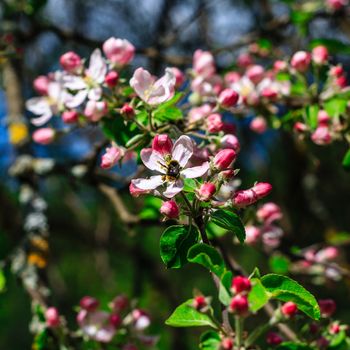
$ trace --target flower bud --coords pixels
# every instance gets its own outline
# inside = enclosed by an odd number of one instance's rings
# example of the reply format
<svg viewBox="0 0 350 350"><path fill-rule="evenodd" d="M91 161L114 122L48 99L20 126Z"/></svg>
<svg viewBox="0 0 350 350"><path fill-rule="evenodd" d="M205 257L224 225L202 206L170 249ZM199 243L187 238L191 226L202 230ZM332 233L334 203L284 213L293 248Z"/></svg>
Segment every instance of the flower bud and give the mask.
<svg viewBox="0 0 350 350"><path fill-rule="evenodd" d="M87 311L92 312L90 311L95 311L99 305L99 301L95 298L89 296L85 296L80 300L80 304L79 302L81 308L86 310Z"/></svg>
<svg viewBox="0 0 350 350"><path fill-rule="evenodd" d="M283 339L277 333L273 332L269 332L266 337L266 341L268 344L273 346L276 345L276 346L282 343L283 341Z"/></svg>
<svg viewBox="0 0 350 350"><path fill-rule="evenodd" d="M150 325L151 321L147 313L144 311L140 309L136 309L132 311L132 316L134 320L134 325L135 329L140 331L145 329L146 328Z"/></svg>
<svg viewBox="0 0 350 350"><path fill-rule="evenodd" d="M331 10L336 11L342 10L347 4L348 6L348 0L326 0L327 5Z"/></svg>
<svg viewBox="0 0 350 350"><path fill-rule="evenodd" d="M338 334L339 333L341 329L339 324L335 322L331 324L329 328L329 332L334 335L334 334Z"/></svg>
<svg viewBox="0 0 350 350"><path fill-rule="evenodd" d="M243 316L247 314L249 306L248 304L248 300L246 295L237 294L237 295L233 297L230 303L229 307L229 311L238 315Z"/></svg>
<svg viewBox="0 0 350 350"><path fill-rule="evenodd" d="M216 187L213 183L209 182L205 182L207 183L203 183L200 187L196 192L196 194L197 198L201 201L208 201L212 198L216 191Z"/></svg>
<svg viewBox="0 0 350 350"><path fill-rule="evenodd" d="M339 252L338 248L330 246L320 250L316 253L314 257L315 261L322 263L323 263L334 260L339 256Z"/></svg>
<svg viewBox="0 0 350 350"><path fill-rule="evenodd" d="M298 311L297 305L294 303L290 301L291 302L286 302L286 303L282 305L281 310L282 314L287 317L291 317L295 316L295 315Z"/></svg>
<svg viewBox="0 0 350 350"><path fill-rule="evenodd" d="M246 234L246 238L245 243L248 245L253 245L257 243L261 235L261 232L259 228L255 226L251 225L245 227Z"/></svg>
<svg viewBox="0 0 350 350"><path fill-rule="evenodd" d="M323 300L319 300L318 303L320 308L321 314L322 317L327 318L333 315L336 310L336 303L331 299L325 299Z"/></svg>
<svg viewBox="0 0 350 350"><path fill-rule="evenodd" d="M185 75L181 70L176 67L172 67L169 69L171 69L174 75L176 80L175 87L181 87L185 81Z"/></svg>
<svg viewBox="0 0 350 350"><path fill-rule="evenodd" d="M238 73L234 71L232 71L225 74L224 79L228 86L229 85L237 82L241 79L241 75Z"/></svg>
<svg viewBox="0 0 350 350"><path fill-rule="evenodd" d="M305 72L309 67L311 60L311 54L307 52L303 51L297 51L292 57L291 62L291 66L295 69L300 72Z"/></svg>
<svg viewBox="0 0 350 350"><path fill-rule="evenodd" d="M160 134L155 136L152 142L152 149L158 152L162 155L171 154L172 149L173 147L173 143L170 137L166 134Z"/></svg>
<svg viewBox="0 0 350 350"><path fill-rule="evenodd" d="M109 318L109 322L114 328L118 328L121 324L122 322L122 317L121 319L120 315L116 314L111 314Z"/></svg>
<svg viewBox="0 0 350 350"><path fill-rule="evenodd" d="M193 69L197 74L202 76L205 77L209 77L215 74L216 69L213 55L208 51L197 50L194 52L193 59Z"/></svg>
<svg viewBox="0 0 350 350"><path fill-rule="evenodd" d="M254 118L253 119L250 124L250 126L249 126L251 130L259 134L260 134L264 133L267 129L267 125L266 121L263 117L259 116Z"/></svg>
<svg viewBox="0 0 350 350"><path fill-rule="evenodd" d="M64 111L62 114L62 118L63 122L67 124L71 124L77 122L79 115L77 111L73 110L68 110L70 111Z"/></svg>
<svg viewBox="0 0 350 350"><path fill-rule="evenodd" d="M220 349L225 350L232 350L233 348L234 343L232 338L225 338L223 339L222 340L220 345Z"/></svg>
<svg viewBox="0 0 350 350"><path fill-rule="evenodd" d="M177 204L174 200L168 200L170 201L163 202L163 203L160 209L160 213L170 219L175 219L179 217L179 212L180 212L179 208Z"/></svg>
<svg viewBox="0 0 350 350"><path fill-rule="evenodd" d="M44 75L40 76L39 76L34 80L33 85L35 91L41 95L47 95L48 93L48 88L50 81L50 79L46 76L42 76Z"/></svg>
<svg viewBox="0 0 350 350"><path fill-rule="evenodd" d="M246 76L255 84L257 84L263 79L264 75L265 72L263 67L259 65L254 65L250 67L249 67L246 72Z"/></svg>
<svg viewBox="0 0 350 350"><path fill-rule="evenodd" d="M317 340L317 349L322 350L324 350L328 348L329 344L329 340L322 336Z"/></svg>
<svg viewBox="0 0 350 350"><path fill-rule="evenodd" d="M270 202L265 204L257 211L257 218L262 222L267 223L265 224L270 224L273 222L282 218L282 213L280 207L274 203Z"/></svg>
<svg viewBox="0 0 350 350"><path fill-rule="evenodd" d="M99 121L102 117L106 115L108 111L108 107L106 102L104 101L99 101L89 100L86 105L84 111L85 116L93 122L95 122Z"/></svg>
<svg viewBox="0 0 350 350"><path fill-rule="evenodd" d="M288 68L288 63L284 61L280 60L276 60L278 61L275 61L273 67L275 72L279 72L284 71Z"/></svg>
<svg viewBox="0 0 350 350"><path fill-rule="evenodd" d="M50 307L45 311L45 315L46 325L51 328L55 328L59 326L60 324L60 319L58 311L55 307Z"/></svg>
<svg viewBox="0 0 350 350"><path fill-rule="evenodd" d="M115 87L117 84L119 79L119 75L118 72L114 71L109 71L105 77L105 82L108 87L111 88Z"/></svg>
<svg viewBox="0 0 350 350"><path fill-rule="evenodd" d="M250 280L246 277L242 276L237 276L233 278L232 283L232 287L231 287L234 293L238 294L241 293L248 293L251 289L251 284Z"/></svg>
<svg viewBox="0 0 350 350"><path fill-rule="evenodd" d="M318 118L317 116L318 121L318 125L320 125L327 126L329 123L331 119L331 118L325 110L320 110L318 113Z"/></svg>
<svg viewBox="0 0 350 350"><path fill-rule="evenodd" d="M113 311L113 312L118 313L122 311L128 307L129 303L128 297L124 295L117 295L112 301L110 305L110 306Z"/></svg>
<svg viewBox="0 0 350 350"><path fill-rule="evenodd" d="M111 63L115 64L120 66L128 64L133 58L135 53L135 48L128 40L111 37L103 43L103 51L104 53Z"/></svg>
<svg viewBox="0 0 350 350"><path fill-rule="evenodd" d="M332 141L332 136L328 127L329 126L322 125L318 127L317 128L313 133L312 132L311 138L314 143L318 145L327 145L331 143Z"/></svg>
<svg viewBox="0 0 350 350"><path fill-rule="evenodd" d="M264 197L270 193L272 189L272 188L271 184L267 183L257 183L255 186L247 190L245 190L237 191L234 195L234 196L232 200L234 205L238 207L244 207L250 205L254 203L258 200Z"/></svg>
<svg viewBox="0 0 350 350"><path fill-rule="evenodd" d="M342 66L340 65L336 65L338 66L334 66L330 68L329 74L333 77L339 77L343 76L344 72L344 70Z"/></svg>
<svg viewBox="0 0 350 350"><path fill-rule="evenodd" d="M203 311L208 305L207 299L204 296L200 295L195 297L194 296L193 302L193 306L196 310L201 311Z"/></svg>
<svg viewBox="0 0 350 350"><path fill-rule="evenodd" d="M111 146L113 147L106 148L106 152L102 157L100 166L104 169L108 169L116 165L120 159L121 159L124 154L124 150L121 148L117 146Z"/></svg>
<svg viewBox="0 0 350 350"><path fill-rule="evenodd" d="M75 52L69 51L61 56L60 59L60 63L64 70L70 73L78 73L82 66L82 61L79 55L78 56Z"/></svg>
<svg viewBox="0 0 350 350"><path fill-rule="evenodd" d="M235 160L236 158L236 152L232 149L223 149L216 154L213 160L213 164L215 168L216 169L220 171L224 170L229 168Z"/></svg>
<svg viewBox="0 0 350 350"><path fill-rule="evenodd" d="M130 118L134 117L135 113L134 108L128 104L124 104L120 111L121 114L126 117L130 119Z"/></svg>
<svg viewBox="0 0 350 350"><path fill-rule="evenodd" d="M251 55L248 53L243 53L239 55L237 59L237 65L242 68L245 68L249 66L253 63L253 59Z"/></svg>
<svg viewBox="0 0 350 350"><path fill-rule="evenodd" d="M240 144L238 139L235 135L231 134L226 134L228 135L225 135L221 138L220 143L222 148L232 148L237 154L240 150Z"/></svg>
<svg viewBox="0 0 350 350"><path fill-rule="evenodd" d="M252 189L256 194L258 198L259 199L260 199L266 196L270 193L272 189L272 185L270 183L266 183L260 182L258 183L256 183Z"/></svg>
<svg viewBox="0 0 350 350"><path fill-rule="evenodd" d="M33 141L39 144L46 145L50 144L54 139L56 134L55 130L51 128L47 127L48 128L40 128L33 132L32 137Z"/></svg>
<svg viewBox="0 0 350 350"><path fill-rule="evenodd" d="M222 116L221 115L217 113L212 113L214 114L211 114L207 117L206 122L207 128L210 133L216 133L222 130L223 128Z"/></svg>
<svg viewBox="0 0 350 350"><path fill-rule="evenodd" d="M328 60L329 56L328 50L325 46L321 45L314 47L312 51L312 59L315 64L320 65L326 64Z"/></svg>
<svg viewBox="0 0 350 350"><path fill-rule="evenodd" d="M237 104L239 98L239 94L235 91L231 89L224 89L220 94L218 98L218 101L221 106L226 108L231 107Z"/></svg>
<svg viewBox="0 0 350 350"><path fill-rule="evenodd" d="M344 75L339 77L338 77L335 82L337 86L341 88L345 88L347 85L347 80L345 76Z"/></svg>
<svg viewBox="0 0 350 350"><path fill-rule="evenodd" d="M306 132L308 129L307 125L303 124L305 123L299 122L297 122L295 123L293 128L295 132L302 133Z"/></svg>

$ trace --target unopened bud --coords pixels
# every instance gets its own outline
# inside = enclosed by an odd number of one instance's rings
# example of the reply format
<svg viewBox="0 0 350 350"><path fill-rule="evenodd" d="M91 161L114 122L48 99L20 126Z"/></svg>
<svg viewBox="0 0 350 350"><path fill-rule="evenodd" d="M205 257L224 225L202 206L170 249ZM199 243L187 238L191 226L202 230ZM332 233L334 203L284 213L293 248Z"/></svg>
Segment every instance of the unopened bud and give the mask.
<svg viewBox="0 0 350 350"><path fill-rule="evenodd" d="M205 183L203 183L197 191L196 193L197 197L200 201L208 201L212 198L216 191L216 187L213 183L207 182Z"/></svg>
<svg viewBox="0 0 350 350"><path fill-rule="evenodd" d="M80 300L80 304L79 302L81 308L86 310L90 312L96 310L99 305L99 301L97 299L90 296L85 296Z"/></svg>
<svg viewBox="0 0 350 350"><path fill-rule="evenodd" d="M111 88L115 87L117 84L119 79L119 75L118 72L114 71L109 71L105 77L105 82L108 87Z"/></svg>
<svg viewBox="0 0 350 350"><path fill-rule="evenodd" d="M237 276L233 278L232 283L232 287L231 287L234 293L238 294L241 293L248 293L251 289L251 284L250 280L246 277L242 276Z"/></svg>
<svg viewBox="0 0 350 350"><path fill-rule="evenodd" d="M179 208L177 204L174 200L168 200L170 201L163 202L163 203L160 209L161 214L165 215L167 218L171 219L175 219L179 217L179 212L180 212Z"/></svg>
<svg viewBox="0 0 350 350"><path fill-rule="evenodd" d="M60 59L60 63L64 70L70 73L77 73L80 69L82 66L82 61L79 55L78 56L75 52L69 51L61 56Z"/></svg>
<svg viewBox="0 0 350 350"><path fill-rule="evenodd" d="M170 137L166 134L161 134L155 136L152 142L152 149L158 152L162 155L170 154L172 150L173 146L173 143Z"/></svg>
<svg viewBox="0 0 350 350"><path fill-rule="evenodd" d="M290 301L291 302L286 302L286 303L282 305L281 310L282 314L287 317L291 317L295 316L295 315L298 311L297 305L294 303Z"/></svg>
<svg viewBox="0 0 350 350"><path fill-rule="evenodd" d="M220 94L218 98L218 101L221 106L226 108L231 107L237 104L239 98L239 94L235 91L231 89L224 89Z"/></svg>
<svg viewBox="0 0 350 350"><path fill-rule="evenodd" d="M237 294L237 295L233 297L230 303L229 307L229 311L238 315L243 316L247 314L249 307L248 300L246 295Z"/></svg>
<svg viewBox="0 0 350 350"><path fill-rule="evenodd" d="M46 127L48 128L40 128L33 132L32 137L34 142L44 145L48 145L49 144L54 140L56 133L54 129L50 128Z"/></svg>
<svg viewBox="0 0 350 350"><path fill-rule="evenodd" d="M216 169L220 171L225 170L230 167L235 160L236 158L236 152L232 149L223 149L216 154L213 160L213 164L215 168Z"/></svg>
<svg viewBox="0 0 350 350"><path fill-rule="evenodd" d="M45 318L47 326L51 328L55 328L59 326L60 324L60 319L58 311L55 307L49 307L45 312Z"/></svg>

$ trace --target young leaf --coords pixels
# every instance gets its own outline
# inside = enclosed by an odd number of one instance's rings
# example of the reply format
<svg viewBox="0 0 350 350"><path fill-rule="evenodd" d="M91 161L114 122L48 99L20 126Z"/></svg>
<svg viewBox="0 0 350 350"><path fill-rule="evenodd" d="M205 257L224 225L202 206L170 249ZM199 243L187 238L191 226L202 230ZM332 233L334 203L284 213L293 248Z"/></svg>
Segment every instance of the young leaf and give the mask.
<svg viewBox="0 0 350 350"><path fill-rule="evenodd" d="M265 289L260 280L256 278L252 278L251 281L253 286L252 289L249 294L248 297L250 308L253 312L255 312L262 308L269 300L271 296L269 292Z"/></svg>
<svg viewBox="0 0 350 350"><path fill-rule="evenodd" d="M222 275L225 270L225 264L221 256L216 249L206 244L200 243L201 244L196 244L190 248L188 252L187 259L190 262L199 264L205 267L214 273L219 277Z"/></svg>
<svg viewBox="0 0 350 350"><path fill-rule="evenodd" d="M221 340L220 336L217 332L213 331L208 331L204 333L203 333L200 338L200 346L199 344L200 349L205 350L215 350L219 349L220 344Z"/></svg>
<svg viewBox="0 0 350 350"><path fill-rule="evenodd" d="M348 101L347 99L337 98L333 98L325 102L324 106L327 113L332 117L338 117L346 111Z"/></svg>
<svg viewBox="0 0 350 350"><path fill-rule="evenodd" d="M227 306L229 305L232 298L232 296L230 292L230 289L232 282L233 275L231 271L227 271L222 275L219 288L219 299L222 304Z"/></svg>
<svg viewBox="0 0 350 350"><path fill-rule="evenodd" d="M219 209L212 213L211 217L211 221L216 224L216 225L226 229L227 230L232 231L237 237L241 243L244 243L245 237L246 237L244 225L242 223L238 215L230 211L226 210Z"/></svg>
<svg viewBox="0 0 350 350"><path fill-rule="evenodd" d="M307 123L310 127L312 129L316 129L318 122L318 118L319 106L317 105L309 105L305 107L305 111Z"/></svg>
<svg viewBox="0 0 350 350"><path fill-rule="evenodd" d="M175 327L209 326L217 330L217 327L208 314L197 311L192 305L193 303L193 299L191 299L177 307L170 317L165 321L165 324ZM213 312L210 309L209 312Z"/></svg>
<svg viewBox="0 0 350 350"><path fill-rule="evenodd" d="M187 263L187 255L188 251L194 244L198 242L199 238L199 234L198 230L195 226L179 225L175 225L167 228L163 233L160 240L160 251L161 257L167 268L180 268Z"/></svg>
<svg viewBox="0 0 350 350"><path fill-rule="evenodd" d="M342 162L343 167L347 170L350 170L350 148L345 155Z"/></svg>
<svg viewBox="0 0 350 350"><path fill-rule="evenodd" d="M294 302L298 307L299 311L300 310L310 317L317 320L320 318L320 310L317 302L314 296L298 283L290 278L285 276L274 274L269 274L261 277L261 282L265 289L272 294L272 297L285 302L290 301Z"/></svg>

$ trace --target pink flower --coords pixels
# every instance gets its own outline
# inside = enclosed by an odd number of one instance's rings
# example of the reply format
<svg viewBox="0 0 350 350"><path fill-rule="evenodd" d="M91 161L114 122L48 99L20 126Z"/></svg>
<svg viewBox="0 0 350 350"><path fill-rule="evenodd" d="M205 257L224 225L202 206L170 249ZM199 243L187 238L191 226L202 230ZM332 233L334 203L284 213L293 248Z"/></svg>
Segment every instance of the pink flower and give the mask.
<svg viewBox="0 0 350 350"><path fill-rule="evenodd" d="M193 302L193 306L196 310L204 312L208 305L208 301L206 297L202 295L197 295L199 296L194 297Z"/></svg>
<svg viewBox="0 0 350 350"><path fill-rule="evenodd" d="M233 292L237 294L242 293L249 293L252 287L250 280L248 278L244 276L237 276L233 278L231 288Z"/></svg>
<svg viewBox="0 0 350 350"><path fill-rule="evenodd" d="M335 260L339 255L339 250L335 247L327 247L325 248L320 250L315 254L314 259L317 262L323 263L329 261Z"/></svg>
<svg viewBox="0 0 350 350"><path fill-rule="evenodd" d="M233 199L232 200L234 205L238 207L244 207L250 205L254 203L258 200L266 196L271 192L272 188L271 184L267 183L257 183L256 185L251 188L247 190L245 190L237 191L234 195Z"/></svg>
<svg viewBox="0 0 350 350"><path fill-rule="evenodd" d="M243 316L247 314L249 306L247 296L245 295L237 294L237 295L233 297L230 303L229 307L229 311L238 315Z"/></svg>
<svg viewBox="0 0 350 350"><path fill-rule="evenodd" d="M47 326L51 328L55 328L59 326L60 324L60 317L58 311L55 307L49 307L45 312L45 318Z"/></svg>
<svg viewBox="0 0 350 350"><path fill-rule="evenodd" d="M331 143L332 141L332 136L331 134L328 126L321 125L319 126L318 126L316 130L312 133L311 138L314 143L318 145L326 145Z"/></svg>
<svg viewBox="0 0 350 350"><path fill-rule="evenodd" d="M293 127L294 131L298 132L299 133L303 133L307 131L308 129L307 125L301 122L296 122Z"/></svg>
<svg viewBox="0 0 350 350"><path fill-rule="evenodd" d="M117 84L119 79L119 75L118 72L114 71L109 71L105 77L105 82L108 87L111 88L115 87Z"/></svg>
<svg viewBox="0 0 350 350"><path fill-rule="evenodd" d="M77 111L73 110L69 110L71 111L64 111L62 114L62 119L65 123L69 124L77 122L79 116Z"/></svg>
<svg viewBox="0 0 350 350"><path fill-rule="evenodd" d="M209 77L215 74L216 70L214 58L212 54L208 51L196 50L193 57L193 68L196 73L204 77Z"/></svg>
<svg viewBox="0 0 350 350"><path fill-rule="evenodd" d="M143 190L136 187L133 183L132 181L129 186L129 191L131 195L132 196L136 198L143 194L146 194L152 191L150 190Z"/></svg>
<svg viewBox="0 0 350 350"><path fill-rule="evenodd" d="M226 84L227 83L229 85L236 82L240 80L241 77L240 74L234 71L233 71L225 74L224 79Z"/></svg>
<svg viewBox="0 0 350 350"><path fill-rule="evenodd" d="M174 75L176 80L175 87L181 87L185 81L186 78L184 73L179 69L176 67L171 67L172 72Z"/></svg>
<svg viewBox="0 0 350 350"><path fill-rule="evenodd" d="M214 113L212 114L211 114L207 117L206 122L207 130L211 133L216 133L222 130L223 128L222 116L218 113Z"/></svg>
<svg viewBox="0 0 350 350"><path fill-rule="evenodd" d="M252 65L254 66L249 67L246 72L246 76L255 84L257 84L263 79L265 72L264 68L262 66L258 65Z"/></svg>
<svg viewBox="0 0 350 350"><path fill-rule="evenodd" d="M281 311L283 315L289 318L295 316L295 315L298 311L298 308L296 304L290 301L285 303L284 303L281 308Z"/></svg>
<svg viewBox="0 0 350 350"><path fill-rule="evenodd" d="M264 226L261 232L262 237L262 241L265 247L269 249L273 249L277 248L280 244L281 239L283 236L283 230L279 227L272 225L267 225L269 226Z"/></svg>
<svg viewBox="0 0 350 350"><path fill-rule="evenodd" d="M325 110L319 110L317 118L319 127L320 126L327 126L329 123L331 119L331 118Z"/></svg>
<svg viewBox="0 0 350 350"><path fill-rule="evenodd" d="M186 178L195 178L203 176L209 170L209 163L205 161L202 165L190 168L185 168L193 153L193 142L188 136L183 135L174 144L171 154L163 155L152 149L143 149L141 152L141 159L148 169L159 172L161 175L152 176L150 179L136 179L132 180L132 183L135 188L145 191L151 191L162 185L166 185L166 189L163 193L164 197L171 198L180 192L181 192L184 186L183 179Z"/></svg>
<svg viewBox="0 0 350 350"><path fill-rule="evenodd" d="M232 350L234 345L234 342L232 338L226 338L222 339L222 340L220 344L220 349L227 350Z"/></svg>
<svg viewBox="0 0 350 350"><path fill-rule="evenodd" d="M140 67L135 71L133 76L130 81L130 85L135 91L142 100L151 105L157 105L169 100L174 96L176 80L175 76L170 68L167 68L164 76L157 80L146 70Z"/></svg>
<svg viewBox="0 0 350 350"><path fill-rule="evenodd" d="M209 182L205 182L207 183L203 183L200 187L196 192L196 194L197 198L201 201L208 201L212 198L216 191L216 187L213 183Z"/></svg>
<svg viewBox="0 0 350 350"><path fill-rule="evenodd" d="M218 98L218 101L220 105L226 108L231 107L237 104L239 97L238 93L232 89L224 89L220 94Z"/></svg>
<svg viewBox="0 0 350 350"><path fill-rule="evenodd" d="M166 134L161 134L155 136L152 142L152 148L154 151L158 152L163 156L164 156L171 153L173 147L173 143L169 136Z"/></svg>
<svg viewBox="0 0 350 350"><path fill-rule="evenodd" d="M60 58L60 63L64 70L69 73L75 74L79 72L81 70L82 66L82 61L79 55L78 55L74 52L70 51L63 54Z"/></svg>
<svg viewBox="0 0 350 350"><path fill-rule="evenodd" d="M240 144L238 139L235 135L231 134L227 134L221 138L220 143L222 148L232 148L237 154L240 150Z"/></svg>
<svg viewBox="0 0 350 350"><path fill-rule="evenodd" d="M325 46L321 45L317 46L312 49L312 59L315 64L322 65L327 63L328 61L329 55L328 50Z"/></svg>
<svg viewBox="0 0 350 350"><path fill-rule="evenodd" d="M136 309L132 311L132 317L134 322L134 326L136 330L141 331L147 328L151 323L151 322L150 318L146 312L140 309Z"/></svg>
<svg viewBox="0 0 350 350"><path fill-rule="evenodd" d="M104 101L99 101L89 100L86 105L84 111L84 115L93 122L97 122L98 121L104 116L108 113L108 107L106 102Z"/></svg>
<svg viewBox="0 0 350 350"><path fill-rule="evenodd" d="M287 62L281 60L277 60L276 62L275 60L273 67L275 72L279 72L284 71L288 68L288 66Z"/></svg>
<svg viewBox="0 0 350 350"><path fill-rule="evenodd" d="M171 219L174 219L178 218L179 214L179 208L175 201L173 200L168 200L170 201L163 202L163 203L160 209L160 213Z"/></svg>
<svg viewBox="0 0 350 350"><path fill-rule="evenodd" d="M40 128L33 132L32 137L35 142L43 145L47 145L49 144L54 140L55 136L56 133L54 129L50 128Z"/></svg>
<svg viewBox="0 0 350 350"><path fill-rule="evenodd" d="M274 203L270 202L265 204L257 211L257 218L261 221L268 225L277 220L279 220L283 217L280 207Z"/></svg>
<svg viewBox="0 0 350 350"><path fill-rule="evenodd" d="M340 65L335 66L331 67L330 72L329 70L329 74L333 77L340 77L344 74L344 70L342 66Z"/></svg>
<svg viewBox="0 0 350 350"><path fill-rule="evenodd" d="M245 243L249 245L253 245L257 243L261 235L260 229L258 227L251 225L245 227L246 234L246 238Z"/></svg>
<svg viewBox="0 0 350 350"><path fill-rule="evenodd" d="M192 108L189 112L188 116L189 120L189 123L195 123L207 117L211 112L213 108L208 104L201 105L203 106Z"/></svg>
<svg viewBox="0 0 350 350"><path fill-rule="evenodd" d="M50 81L50 79L46 76L39 76L34 80L33 85L35 91L41 95L47 95L48 93L48 88Z"/></svg>
<svg viewBox="0 0 350 350"><path fill-rule="evenodd" d="M110 62L119 66L128 64L134 57L135 52L135 48L128 40L111 37L106 41L104 42L103 47L103 51L106 56Z"/></svg>
<svg viewBox="0 0 350 350"><path fill-rule="evenodd" d="M213 164L214 168L220 171L224 170L229 168L235 160L236 158L236 152L232 149L223 149L218 152L215 156L213 160Z"/></svg>
<svg viewBox="0 0 350 350"><path fill-rule="evenodd" d="M255 132L259 134L260 134L264 133L267 129L267 125L266 120L262 117L258 116L253 119L250 124L250 129Z"/></svg>
<svg viewBox="0 0 350 350"><path fill-rule="evenodd" d="M116 165L121 158L122 158L124 154L124 150L116 145L112 145L112 147L106 148L106 152L102 157L101 164L101 168L106 169L108 169Z"/></svg>
<svg viewBox="0 0 350 350"><path fill-rule="evenodd" d="M291 62L291 66L300 72L305 72L309 67L311 60L311 54L307 52L303 51L297 51L292 57Z"/></svg>

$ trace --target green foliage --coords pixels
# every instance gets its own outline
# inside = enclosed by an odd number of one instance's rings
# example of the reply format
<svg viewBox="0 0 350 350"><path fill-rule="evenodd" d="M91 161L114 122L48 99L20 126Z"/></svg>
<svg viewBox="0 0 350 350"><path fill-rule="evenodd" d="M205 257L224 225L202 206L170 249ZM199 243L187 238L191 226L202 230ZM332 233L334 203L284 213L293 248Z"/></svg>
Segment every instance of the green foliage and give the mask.
<svg viewBox="0 0 350 350"><path fill-rule="evenodd" d="M253 286L252 289L249 294L248 297L250 308L253 312L255 312L262 308L269 300L271 296L264 287L261 282L258 278L254 278L250 280Z"/></svg>
<svg viewBox="0 0 350 350"><path fill-rule="evenodd" d="M269 260L269 265L272 272L279 274L287 274L289 270L290 261L287 257L280 254L274 254L276 255L272 255Z"/></svg>
<svg viewBox="0 0 350 350"><path fill-rule="evenodd" d="M327 113L332 117L338 117L344 113L345 113L347 106L348 100L343 98L335 97L325 102L324 107Z"/></svg>
<svg viewBox="0 0 350 350"><path fill-rule="evenodd" d="M220 344L221 340L220 336L217 332L213 331L208 331L204 333L203 333L200 338L200 346L199 344L200 349L205 350L215 350L219 349Z"/></svg>
<svg viewBox="0 0 350 350"><path fill-rule="evenodd" d="M305 113L307 125L310 126L311 129L315 129L317 127L318 123L318 117L319 107L320 106L316 105L305 106Z"/></svg>
<svg viewBox="0 0 350 350"><path fill-rule="evenodd" d="M336 39L324 38L319 38L311 41L309 45L310 49L320 45L326 46L330 53L337 54L341 53L342 54L349 54L350 52L350 45L344 43Z"/></svg>
<svg viewBox="0 0 350 350"><path fill-rule="evenodd" d="M45 328L44 330L37 334L36 335L34 339L32 347L36 350L42 350L47 349L46 344L47 346L48 336L47 331Z"/></svg>
<svg viewBox="0 0 350 350"><path fill-rule="evenodd" d="M350 170L350 148L345 155L342 162L343 167L347 170Z"/></svg>
<svg viewBox="0 0 350 350"><path fill-rule="evenodd" d="M181 225L175 225L167 228L163 233L160 240L160 254L163 261L168 268L180 268L187 263L187 255L188 251L194 244L198 242L199 238L199 234L198 230L195 226Z"/></svg>
<svg viewBox="0 0 350 350"><path fill-rule="evenodd" d="M182 189L186 192L194 192L197 187L197 184L195 180L194 179L186 178L184 181L184 189Z"/></svg>
<svg viewBox="0 0 350 350"><path fill-rule="evenodd" d="M102 120L102 130L107 138L114 141L120 145L126 145L133 137L137 135L137 130L133 130L130 124L125 122L121 116L118 115L114 118L106 118Z"/></svg>
<svg viewBox="0 0 350 350"><path fill-rule="evenodd" d="M4 291L6 286L6 279L4 273L4 272L1 268L0 270L0 293Z"/></svg>
<svg viewBox="0 0 350 350"><path fill-rule="evenodd" d="M278 350L314 350L314 348L309 346L305 344L290 342L284 342L275 349Z"/></svg>
<svg viewBox="0 0 350 350"><path fill-rule="evenodd" d="M298 307L299 311L300 310L310 317L317 320L320 318L320 310L317 302L314 296L298 283L290 278L285 276L274 274L269 274L261 277L261 282L265 289L272 294L272 297L285 302L290 301L294 302Z"/></svg>
<svg viewBox="0 0 350 350"><path fill-rule="evenodd" d="M241 243L244 243L246 235L244 226L240 219L238 215L230 211L226 210L219 209L212 213L211 218L211 222L212 222L218 226L223 228L234 233L237 237Z"/></svg>
<svg viewBox="0 0 350 350"><path fill-rule="evenodd" d="M232 298L230 291L233 275L231 271L227 271L222 275L219 288L219 299L222 304L227 306L229 305Z"/></svg>
<svg viewBox="0 0 350 350"><path fill-rule="evenodd" d="M158 106L156 110L153 112L153 116L156 121L165 122L172 121L176 121L182 119L183 117L182 111L178 108L174 106L183 96L183 93L179 92L180 93L176 93L172 99Z"/></svg>
<svg viewBox="0 0 350 350"><path fill-rule="evenodd" d="M145 196L145 197L142 210L139 214L139 217L143 219L155 219L159 218L160 214L159 213L159 207L160 209L162 203L161 199L158 198L153 196Z"/></svg>
<svg viewBox="0 0 350 350"><path fill-rule="evenodd" d="M217 329L217 327L208 314L197 311L193 306L193 298L185 302L176 308L172 314L165 322L167 325L175 327L190 327L194 326L197 327L204 326L208 326ZM211 308L207 313L212 313Z"/></svg>

